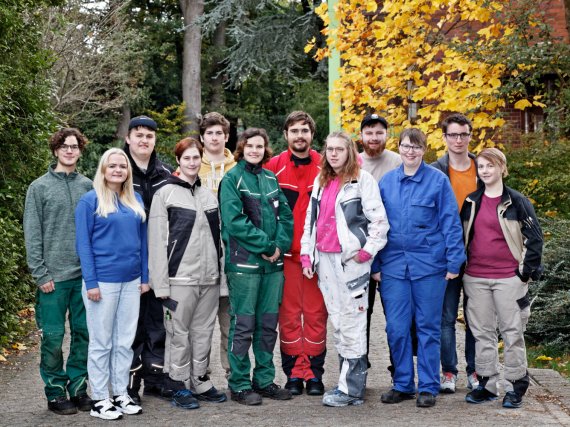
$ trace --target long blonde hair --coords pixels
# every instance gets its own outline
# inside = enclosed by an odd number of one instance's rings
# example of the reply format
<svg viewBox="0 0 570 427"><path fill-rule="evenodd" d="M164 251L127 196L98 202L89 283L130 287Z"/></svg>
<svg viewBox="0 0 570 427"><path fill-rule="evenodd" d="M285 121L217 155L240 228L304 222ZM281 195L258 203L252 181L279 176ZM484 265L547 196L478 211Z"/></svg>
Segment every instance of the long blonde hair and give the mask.
<svg viewBox="0 0 570 427"><path fill-rule="evenodd" d="M135 197L133 186L132 172L132 168L128 158L125 152L118 148L111 148L104 153L101 158L93 182L93 186L97 196L98 202L96 213L100 216L106 218L109 214L117 212L118 206L118 200L125 206L133 210L135 214L141 217L144 223L146 217L145 210ZM110 156L116 154L122 155L125 159L127 164L127 179L122 184L121 189L118 195L108 187L107 182L104 175L108 165Z"/></svg>
<svg viewBox="0 0 570 427"><path fill-rule="evenodd" d="M348 134L342 131L334 131L327 136L322 150L321 165L321 171L319 177L319 184L322 189L338 176L341 187L345 182L358 178L360 170L360 166L358 160L358 154L356 146ZM326 151L328 140L332 138L337 138L343 141L347 150L348 156L346 163L344 164L341 172L337 176L337 174L329 163L326 157Z"/></svg>

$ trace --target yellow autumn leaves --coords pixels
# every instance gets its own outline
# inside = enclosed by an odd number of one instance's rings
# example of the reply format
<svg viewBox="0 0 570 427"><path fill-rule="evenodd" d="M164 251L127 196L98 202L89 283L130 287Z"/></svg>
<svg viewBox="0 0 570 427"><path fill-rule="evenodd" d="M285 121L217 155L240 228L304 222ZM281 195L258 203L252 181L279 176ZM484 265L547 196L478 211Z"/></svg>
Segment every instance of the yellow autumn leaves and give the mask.
<svg viewBox="0 0 570 427"><path fill-rule="evenodd" d="M339 0L334 5L338 28L330 28L327 3L323 3L315 10L325 23L324 34L327 38L327 46L314 52L317 61L329 56L331 48L337 50L341 58L341 66L332 98L341 100L341 126L349 132L357 133L359 124L365 112L370 110L384 114L394 127L394 134L413 124L428 134L428 145L440 152L445 148L438 125L444 113L455 111L466 113L473 121L475 129L479 130L477 150L493 144L496 132L505 122L497 113L506 103L499 93L506 70L506 66L469 55L462 47L476 39L479 46L487 41L512 32L511 24L500 22L497 17L505 2L482 0L389 0L383 1ZM517 101L515 108L523 109L533 105L542 106L538 99ZM311 40L304 51L314 51L315 41Z"/></svg>

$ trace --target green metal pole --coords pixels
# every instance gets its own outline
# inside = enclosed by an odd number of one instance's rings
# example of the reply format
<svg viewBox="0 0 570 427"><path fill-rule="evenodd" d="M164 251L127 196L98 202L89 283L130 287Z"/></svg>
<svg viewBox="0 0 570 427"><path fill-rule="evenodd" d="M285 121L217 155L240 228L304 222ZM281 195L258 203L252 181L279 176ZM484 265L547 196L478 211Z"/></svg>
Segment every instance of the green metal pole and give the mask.
<svg viewBox="0 0 570 427"><path fill-rule="evenodd" d="M340 113L341 111L341 101L340 96L334 96L333 94L335 82L339 79L340 63L340 54L337 49L331 49L330 54L328 68L328 79L329 101L329 133L341 129ZM338 28L338 21L335 10L338 0L329 0L328 3L329 23L330 21L329 27L331 31Z"/></svg>

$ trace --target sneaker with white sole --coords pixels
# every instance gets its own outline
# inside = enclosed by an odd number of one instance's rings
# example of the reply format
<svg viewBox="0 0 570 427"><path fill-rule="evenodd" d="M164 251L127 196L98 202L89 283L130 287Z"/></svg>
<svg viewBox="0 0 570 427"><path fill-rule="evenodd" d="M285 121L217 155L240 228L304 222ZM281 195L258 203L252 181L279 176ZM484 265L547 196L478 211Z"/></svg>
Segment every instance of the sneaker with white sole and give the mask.
<svg viewBox="0 0 570 427"><path fill-rule="evenodd" d="M471 373L473 374L467 376L467 388L471 390L475 390L479 385L479 381L476 372Z"/></svg>
<svg viewBox="0 0 570 427"><path fill-rule="evenodd" d="M92 401L92 407L90 412L90 416L106 420L117 420L123 418L122 413L117 410L110 398L105 399L96 401Z"/></svg>
<svg viewBox="0 0 570 427"><path fill-rule="evenodd" d="M443 393L455 393L456 389L456 385L457 377L455 374L448 372L444 372L442 376L440 387L440 392Z"/></svg>
<svg viewBox="0 0 570 427"><path fill-rule="evenodd" d="M361 398L355 397L348 395L336 388L329 393L324 395L322 402L324 406L337 407L342 407L351 405L355 406L362 405L365 401Z"/></svg>
<svg viewBox="0 0 570 427"><path fill-rule="evenodd" d="M126 392L125 394L116 396L113 397L113 403L119 412L129 415L135 415L143 413L142 407L136 404L130 396Z"/></svg>

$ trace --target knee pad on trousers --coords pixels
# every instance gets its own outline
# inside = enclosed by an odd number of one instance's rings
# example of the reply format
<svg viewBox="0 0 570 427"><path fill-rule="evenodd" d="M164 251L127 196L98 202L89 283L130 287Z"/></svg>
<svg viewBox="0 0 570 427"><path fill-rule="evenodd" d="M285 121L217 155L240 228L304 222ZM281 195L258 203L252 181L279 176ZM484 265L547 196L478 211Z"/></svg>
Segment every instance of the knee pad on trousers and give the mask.
<svg viewBox="0 0 570 427"><path fill-rule="evenodd" d="M262 325L261 350L272 353L277 339L277 333L278 313L263 313L262 316Z"/></svg>
<svg viewBox="0 0 570 427"><path fill-rule="evenodd" d="M247 354L251 345L252 337L255 327L255 315L241 315L235 314L235 324L231 350L231 352L237 356L243 356Z"/></svg>

